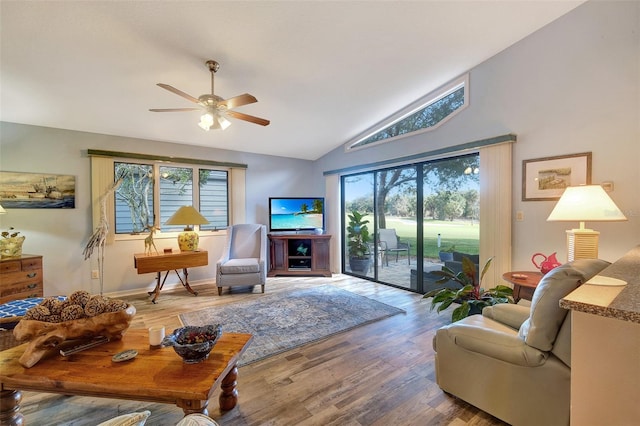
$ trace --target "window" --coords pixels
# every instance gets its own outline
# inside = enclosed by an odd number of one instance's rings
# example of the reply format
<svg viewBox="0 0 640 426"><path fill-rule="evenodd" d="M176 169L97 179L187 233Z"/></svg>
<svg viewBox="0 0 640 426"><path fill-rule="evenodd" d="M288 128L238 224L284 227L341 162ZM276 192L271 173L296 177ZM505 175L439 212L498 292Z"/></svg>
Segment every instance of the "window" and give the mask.
<svg viewBox="0 0 640 426"><path fill-rule="evenodd" d="M469 101L468 90L468 74L457 79L440 89L422 98L355 138L353 142L347 143L346 151L363 147L371 144L391 141L412 133L431 130L442 124L467 106Z"/></svg>
<svg viewBox="0 0 640 426"><path fill-rule="evenodd" d="M228 174L227 170L203 169L193 165L177 166L162 164L148 164L136 162L114 162L114 177L123 180L115 194L115 234L133 234L145 231L145 227L154 224L160 225L162 232L180 231L182 226L165 225L166 221L183 205L194 205L210 223L200 226L200 230L225 228L229 225L228 192Z"/></svg>

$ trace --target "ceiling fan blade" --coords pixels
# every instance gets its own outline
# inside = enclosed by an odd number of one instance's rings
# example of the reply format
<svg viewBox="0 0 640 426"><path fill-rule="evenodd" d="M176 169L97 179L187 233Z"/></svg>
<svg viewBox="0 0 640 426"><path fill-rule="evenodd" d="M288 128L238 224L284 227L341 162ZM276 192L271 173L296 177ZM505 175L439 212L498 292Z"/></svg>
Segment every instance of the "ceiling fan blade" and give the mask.
<svg viewBox="0 0 640 426"><path fill-rule="evenodd" d="M257 102L257 99L253 96L247 93L240 95L218 102L219 105L223 105L227 107L227 109L232 109L241 106Z"/></svg>
<svg viewBox="0 0 640 426"><path fill-rule="evenodd" d="M228 116L257 124L264 126L270 125L270 121L265 119L249 115L234 111L229 111L229 110L225 112Z"/></svg>
<svg viewBox="0 0 640 426"><path fill-rule="evenodd" d="M190 101L195 103L199 103L199 100L188 94L184 92L169 85L161 83L156 84L162 88L180 96Z"/></svg>
<svg viewBox="0 0 640 426"><path fill-rule="evenodd" d="M201 108L168 108L164 109L149 109L149 111L156 112L177 112L192 111L201 110Z"/></svg>

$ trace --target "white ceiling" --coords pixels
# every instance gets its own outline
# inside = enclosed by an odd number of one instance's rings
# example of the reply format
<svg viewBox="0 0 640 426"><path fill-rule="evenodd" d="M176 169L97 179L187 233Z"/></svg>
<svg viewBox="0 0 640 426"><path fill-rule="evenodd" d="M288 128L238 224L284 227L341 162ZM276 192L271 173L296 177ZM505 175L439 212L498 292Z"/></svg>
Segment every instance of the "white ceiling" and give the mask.
<svg viewBox="0 0 640 426"><path fill-rule="evenodd" d="M1 1L0 119L4 121L314 160L349 140L362 131L578 6L584 1L511 0L491 1L212 1ZM164 82L196 97L210 92L210 74L204 63L209 58L222 64L215 77L215 94L227 98L247 92L258 98L258 103L239 107L238 111L272 120L267 128L235 119L229 129L205 132L197 126L199 112L155 113L147 109L194 106L182 98L155 85Z"/></svg>

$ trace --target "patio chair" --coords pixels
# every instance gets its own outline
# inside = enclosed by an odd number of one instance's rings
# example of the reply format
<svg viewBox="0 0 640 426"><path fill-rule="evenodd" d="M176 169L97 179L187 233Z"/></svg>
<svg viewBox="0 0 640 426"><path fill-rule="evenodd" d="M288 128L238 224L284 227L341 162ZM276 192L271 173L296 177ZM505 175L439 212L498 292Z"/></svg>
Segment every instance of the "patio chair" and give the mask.
<svg viewBox="0 0 640 426"><path fill-rule="evenodd" d="M388 256L391 252L396 254L396 264L398 261L400 252L407 252L408 264L410 264L410 244L407 242L402 242L399 237L398 237L394 228L390 228L388 229L380 229L378 233L379 244L384 254L387 267L388 265Z"/></svg>

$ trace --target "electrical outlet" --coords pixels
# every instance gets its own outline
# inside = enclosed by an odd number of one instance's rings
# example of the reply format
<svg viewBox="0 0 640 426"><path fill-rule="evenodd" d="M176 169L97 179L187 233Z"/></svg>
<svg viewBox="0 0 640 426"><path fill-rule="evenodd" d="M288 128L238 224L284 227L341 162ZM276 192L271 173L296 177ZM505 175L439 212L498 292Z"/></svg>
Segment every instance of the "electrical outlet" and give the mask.
<svg viewBox="0 0 640 426"><path fill-rule="evenodd" d="M523 221L524 219L524 215L523 211L517 211L516 214L516 221Z"/></svg>
<svg viewBox="0 0 640 426"><path fill-rule="evenodd" d="M91 273L91 278L94 279L99 279L99 270L92 270Z"/></svg>

